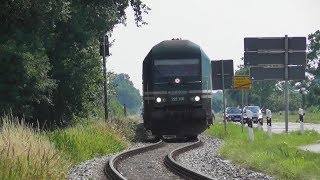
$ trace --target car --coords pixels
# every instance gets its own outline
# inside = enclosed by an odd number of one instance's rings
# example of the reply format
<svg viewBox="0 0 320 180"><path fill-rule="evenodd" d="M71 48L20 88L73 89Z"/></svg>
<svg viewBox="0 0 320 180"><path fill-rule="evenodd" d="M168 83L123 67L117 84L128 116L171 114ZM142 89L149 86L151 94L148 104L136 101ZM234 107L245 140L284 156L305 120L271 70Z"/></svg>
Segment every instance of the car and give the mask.
<svg viewBox="0 0 320 180"><path fill-rule="evenodd" d="M253 112L253 116L252 119L253 123L256 123L261 122L262 126L263 124L263 114L260 107L258 106L245 106L243 109L243 116L244 122L247 122L248 120L248 118L246 114L246 110L249 110Z"/></svg>
<svg viewBox="0 0 320 180"><path fill-rule="evenodd" d="M227 107L225 113L226 111L226 117L227 121L240 122L241 120L242 112L241 114L241 109L240 109L236 107Z"/></svg>

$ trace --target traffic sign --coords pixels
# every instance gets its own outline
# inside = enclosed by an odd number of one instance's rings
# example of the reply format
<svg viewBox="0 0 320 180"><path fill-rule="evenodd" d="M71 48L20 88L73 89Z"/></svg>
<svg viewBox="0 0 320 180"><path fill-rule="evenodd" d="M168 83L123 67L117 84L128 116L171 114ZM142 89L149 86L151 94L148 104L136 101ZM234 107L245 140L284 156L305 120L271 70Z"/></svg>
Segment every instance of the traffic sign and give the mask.
<svg viewBox="0 0 320 180"><path fill-rule="evenodd" d="M245 89L251 89L251 86L252 82L250 76L234 76L233 79L233 89L240 89L238 90Z"/></svg>
<svg viewBox="0 0 320 180"><path fill-rule="evenodd" d="M260 38L244 38L244 50L247 51L270 50L284 50L285 48L285 38L283 37L262 37ZM288 50L302 50L302 51L306 50L306 37L288 37Z"/></svg>
<svg viewBox="0 0 320 180"><path fill-rule="evenodd" d="M244 64L247 66L263 65L268 64L285 64L285 53L268 53L250 52L244 52ZM288 64L291 65L299 65L306 66L306 53L305 51L303 52L289 52L288 55Z"/></svg>
<svg viewBox="0 0 320 180"><path fill-rule="evenodd" d="M253 80L285 80L285 73L284 68L279 67L281 68L270 67L272 68L266 67L253 67L251 68L250 69L250 78ZM305 78L305 67L303 66L289 66L288 69L288 80L304 80Z"/></svg>
<svg viewBox="0 0 320 180"><path fill-rule="evenodd" d="M232 78L234 75L234 73L233 60L218 60L216 61L211 61L212 77L212 89L215 90L221 90L223 89L222 76L222 61L223 61L224 84L224 88L227 89L232 89Z"/></svg>
<svg viewBox="0 0 320 180"><path fill-rule="evenodd" d="M285 112L286 132L288 132L288 123L289 101L289 85L288 80L301 80L305 79L306 53L305 54L306 46L306 37L288 37L286 34L285 37L277 37L255 38L244 38L244 47L245 55L244 60L246 65L250 66L250 77L254 80L285 80ZM247 53L252 52L253 54ZM257 66L251 65L253 64Z"/></svg>

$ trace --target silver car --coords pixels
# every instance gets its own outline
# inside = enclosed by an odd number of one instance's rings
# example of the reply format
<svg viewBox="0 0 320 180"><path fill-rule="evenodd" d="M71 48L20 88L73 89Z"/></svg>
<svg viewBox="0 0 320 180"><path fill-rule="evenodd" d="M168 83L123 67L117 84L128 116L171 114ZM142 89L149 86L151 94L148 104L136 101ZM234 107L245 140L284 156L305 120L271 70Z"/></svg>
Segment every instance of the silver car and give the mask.
<svg viewBox="0 0 320 180"><path fill-rule="evenodd" d="M252 119L254 123L261 122L262 125L263 123L263 114L260 107L258 106L245 106L243 109L243 116L244 122L247 122L248 118L246 114L246 111L247 109L253 112L253 116Z"/></svg>

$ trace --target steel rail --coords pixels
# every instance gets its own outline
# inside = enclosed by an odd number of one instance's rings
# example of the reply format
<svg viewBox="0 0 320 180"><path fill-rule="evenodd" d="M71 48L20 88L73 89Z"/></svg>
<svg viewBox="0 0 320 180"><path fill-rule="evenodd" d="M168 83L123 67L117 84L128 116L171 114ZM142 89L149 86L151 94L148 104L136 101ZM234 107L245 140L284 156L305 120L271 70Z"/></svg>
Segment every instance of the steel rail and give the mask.
<svg viewBox="0 0 320 180"><path fill-rule="evenodd" d="M187 145L181 148L176 149L171 152L165 157L164 162L165 164L171 171L180 176L187 179L204 180L212 180L213 178L208 176L192 170L184 166L180 163L175 160L178 155L182 154L187 151L197 148L203 145L203 142L199 140L198 141L190 145Z"/></svg>
<svg viewBox="0 0 320 180"><path fill-rule="evenodd" d="M126 159L131 156L133 156L137 154L142 153L159 148L165 145L165 143L161 140L158 142L147 146L141 147L140 147L130 150L125 151L119 154L114 156L109 160L104 169L105 176L110 180L126 180L127 178L122 175L117 169L117 167L121 161L125 160Z"/></svg>

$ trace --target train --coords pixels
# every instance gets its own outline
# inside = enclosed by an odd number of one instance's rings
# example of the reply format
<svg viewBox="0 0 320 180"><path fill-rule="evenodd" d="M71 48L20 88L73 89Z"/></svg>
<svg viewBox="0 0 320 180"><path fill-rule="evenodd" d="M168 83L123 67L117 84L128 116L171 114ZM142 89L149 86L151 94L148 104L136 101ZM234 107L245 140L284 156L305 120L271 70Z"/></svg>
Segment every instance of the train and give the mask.
<svg viewBox="0 0 320 180"><path fill-rule="evenodd" d="M150 135L157 137L184 137L190 139L195 139L213 123L212 104L212 92L211 67L209 58L200 46L188 40L174 39L170 40L165 40L155 45L146 56L143 62L143 70L142 74L143 82L143 121L144 127Z"/></svg>

